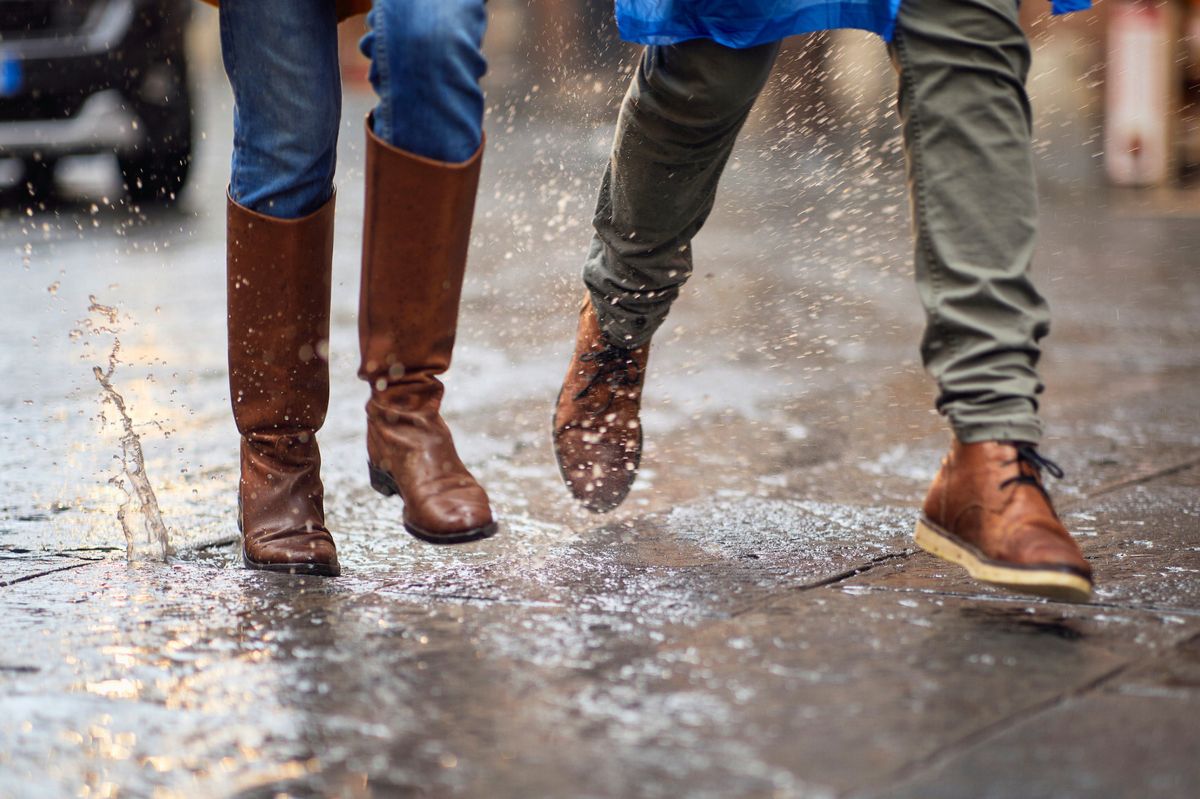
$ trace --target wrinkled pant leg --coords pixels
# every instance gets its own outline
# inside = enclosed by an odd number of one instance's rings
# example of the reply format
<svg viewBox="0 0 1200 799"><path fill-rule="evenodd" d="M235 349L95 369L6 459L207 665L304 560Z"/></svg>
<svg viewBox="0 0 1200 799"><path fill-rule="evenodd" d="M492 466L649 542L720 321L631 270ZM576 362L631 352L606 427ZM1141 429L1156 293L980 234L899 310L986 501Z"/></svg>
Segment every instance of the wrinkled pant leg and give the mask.
<svg viewBox="0 0 1200 799"><path fill-rule="evenodd" d="M459 163L469 160L481 146L484 97L480 84L487 67L481 48L487 22L485 0L376 0L368 17L368 30L359 47L371 62L369 78L379 98L373 117L373 132L389 145L437 161Z"/></svg>
<svg viewBox="0 0 1200 799"><path fill-rule="evenodd" d="M605 335L614 342L632 348L647 342L664 320L692 268L691 241L711 212L718 182L749 111L765 84L779 49L777 42L748 49L731 49L707 40L692 40L677 45L646 48L622 106L610 161L602 182L594 220L595 233L582 273Z"/></svg>
<svg viewBox="0 0 1200 799"><path fill-rule="evenodd" d="M1037 213L1031 142L1031 110L1025 87L1030 61L1029 44L1018 23L1018 0L904 0L890 51L900 79L898 106L903 128L916 241L915 270L918 289L928 319L921 347L924 364L939 385L938 407L963 443L991 440L1038 441L1043 430L1035 412L1042 387L1036 368L1040 339L1049 331L1049 309L1030 279Z"/></svg>
<svg viewBox="0 0 1200 799"><path fill-rule="evenodd" d="M293 219L306 216L324 205L332 195L341 104L341 92L334 4L327 0L223 0L220 6L222 57L234 93L234 144L229 192L233 200L250 210L277 218Z"/></svg>

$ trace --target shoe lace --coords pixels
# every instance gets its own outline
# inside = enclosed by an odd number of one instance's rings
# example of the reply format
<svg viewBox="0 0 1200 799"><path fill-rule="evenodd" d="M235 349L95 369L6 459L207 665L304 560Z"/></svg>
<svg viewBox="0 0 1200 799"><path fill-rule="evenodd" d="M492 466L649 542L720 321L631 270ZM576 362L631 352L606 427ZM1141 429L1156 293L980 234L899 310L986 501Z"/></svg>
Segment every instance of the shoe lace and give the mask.
<svg viewBox="0 0 1200 799"><path fill-rule="evenodd" d="M591 351L580 356L580 362L593 363L597 367L584 387L573 398L579 400L586 396L593 388L602 383L608 385L613 391L601 413L611 405L616 389L625 386L637 385L637 365L632 356L632 350L607 343L602 349Z"/></svg>
<svg viewBox="0 0 1200 799"><path fill-rule="evenodd" d="M1010 485L1029 485L1034 487L1039 491L1049 500L1049 496L1042 483L1040 475L1043 469L1057 479L1061 479L1066 475L1059 465L1039 453L1036 448L1028 444L1016 444L1017 456L1006 464L1015 464L1026 463L1032 467L1032 474L1021 470L1017 475L1002 482L999 487L1003 489Z"/></svg>

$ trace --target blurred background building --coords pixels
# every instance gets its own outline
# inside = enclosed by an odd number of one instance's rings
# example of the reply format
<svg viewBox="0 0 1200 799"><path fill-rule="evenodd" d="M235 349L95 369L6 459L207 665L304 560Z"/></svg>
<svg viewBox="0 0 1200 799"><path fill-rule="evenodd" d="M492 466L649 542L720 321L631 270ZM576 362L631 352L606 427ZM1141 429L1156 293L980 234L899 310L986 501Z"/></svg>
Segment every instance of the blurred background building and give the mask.
<svg viewBox="0 0 1200 799"><path fill-rule="evenodd" d="M58 166L80 154L101 154L134 200L174 200L186 181L194 143L188 110L196 103L225 103L215 11L186 0L0 0L0 186L6 186L4 208L31 202L62 186ZM1047 3L1034 0L1021 9L1036 50L1031 88L1037 109L1039 148L1050 160L1050 180L1150 187L1188 185L1200 159L1200 0L1102 0L1089 12L1051 19ZM611 123L637 50L617 39L610 0L491 0L487 46L491 67L488 79L490 126L495 127L520 115ZM890 106L895 82L881 41L851 30L791 39L750 126L786 147L811 148L832 137L877 147L896 137L895 122ZM365 23L361 17L342 25L343 69L349 92L368 92L365 63L356 47ZM202 111L195 126L198 136L226 136L227 130L206 130Z"/></svg>

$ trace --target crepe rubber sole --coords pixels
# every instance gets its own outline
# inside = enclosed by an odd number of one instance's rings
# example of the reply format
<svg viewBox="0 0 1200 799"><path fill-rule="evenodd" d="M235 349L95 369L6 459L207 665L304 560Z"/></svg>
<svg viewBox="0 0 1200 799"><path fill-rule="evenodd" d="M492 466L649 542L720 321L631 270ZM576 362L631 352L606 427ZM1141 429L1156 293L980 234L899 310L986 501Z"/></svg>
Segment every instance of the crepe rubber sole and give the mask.
<svg viewBox="0 0 1200 799"><path fill-rule="evenodd" d="M1087 602L1091 597L1093 586L1089 579L1067 568L1020 566L989 559L972 546L956 538L923 516L916 524L915 539L920 548L936 557L963 567L974 579L1020 594L1030 594L1064 602Z"/></svg>
<svg viewBox="0 0 1200 799"><path fill-rule="evenodd" d="M405 521L404 527L409 534L424 542L434 544L458 544L481 540L492 537L498 530L498 524L494 522L481 527L447 534L429 532ZM368 462L370 482L373 489L384 496L397 496L401 493L390 473L373 465Z"/></svg>

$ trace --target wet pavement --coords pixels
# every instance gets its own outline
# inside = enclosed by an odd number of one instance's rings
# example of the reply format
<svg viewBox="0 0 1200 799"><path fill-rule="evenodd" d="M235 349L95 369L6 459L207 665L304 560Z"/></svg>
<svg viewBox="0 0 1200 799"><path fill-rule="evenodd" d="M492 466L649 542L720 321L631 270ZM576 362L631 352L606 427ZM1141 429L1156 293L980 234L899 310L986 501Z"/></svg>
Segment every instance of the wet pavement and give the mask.
<svg viewBox="0 0 1200 799"><path fill-rule="evenodd" d="M302 579L242 571L234 544L236 434L229 416L224 350L223 203L229 99L211 90L194 181L179 211L128 208L100 164L77 164L49 208L0 214L0 363L10 387L0 394L0 796L927 797L1180 797L1200 794L1200 272L1200 196L1184 192L1141 195L1107 192L1054 135L1042 152L1045 227L1036 270L1056 316L1045 356L1047 451L1068 473L1052 490L1096 571L1099 590L1088 606L1028 600L983 588L912 546L914 513L948 438L915 355L922 317L909 276L907 213L891 124L830 149L794 135L779 145L780 123L763 111L736 156L710 224L696 244L698 272L657 340L646 392L647 451L638 484L620 512L594 517L573 506L560 484L548 441L551 405L569 353L595 182L605 159L613 114L585 99L565 115L495 103L447 414L465 459L491 492L504 527L495 540L454 548L427 547L402 533L399 501L381 499L367 485L355 336L364 96L348 96L340 172L329 420L322 434L328 514L346 569L338 580ZM119 338L112 383L126 401L175 552L169 563L127 563L118 510L123 503L120 419L92 372L108 363Z"/></svg>

